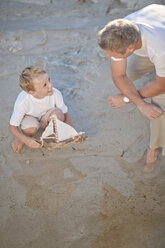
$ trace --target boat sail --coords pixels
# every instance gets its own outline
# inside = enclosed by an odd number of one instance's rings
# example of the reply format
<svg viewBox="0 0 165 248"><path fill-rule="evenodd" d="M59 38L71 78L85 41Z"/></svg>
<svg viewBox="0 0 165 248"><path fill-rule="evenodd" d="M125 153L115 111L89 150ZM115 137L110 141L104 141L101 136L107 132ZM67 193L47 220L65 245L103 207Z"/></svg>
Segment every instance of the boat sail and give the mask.
<svg viewBox="0 0 165 248"><path fill-rule="evenodd" d="M63 122L58 119L57 119L56 115L53 115L48 125L42 134L42 135L40 138L42 145L44 144L44 140L53 140L53 142L57 144L58 143L62 142L63 143L66 141L68 144L68 140L71 139L73 144L73 140L75 140L78 144L78 141L81 137L82 142L86 139L87 139L88 136L82 137L80 136L85 133L83 132L79 132L79 133L71 126L66 123Z"/></svg>

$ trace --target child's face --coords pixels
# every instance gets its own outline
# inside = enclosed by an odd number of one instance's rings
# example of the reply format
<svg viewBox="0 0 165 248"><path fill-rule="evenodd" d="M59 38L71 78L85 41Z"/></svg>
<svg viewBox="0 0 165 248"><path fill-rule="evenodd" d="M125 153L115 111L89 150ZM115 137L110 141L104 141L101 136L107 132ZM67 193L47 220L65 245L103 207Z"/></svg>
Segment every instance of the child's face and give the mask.
<svg viewBox="0 0 165 248"><path fill-rule="evenodd" d="M45 97L46 96L51 96L53 94L52 87L52 83L50 79L46 73L44 74L43 74L34 79L34 86L35 90L33 91L28 92L34 96L34 97L39 98L40 98L40 99Z"/></svg>

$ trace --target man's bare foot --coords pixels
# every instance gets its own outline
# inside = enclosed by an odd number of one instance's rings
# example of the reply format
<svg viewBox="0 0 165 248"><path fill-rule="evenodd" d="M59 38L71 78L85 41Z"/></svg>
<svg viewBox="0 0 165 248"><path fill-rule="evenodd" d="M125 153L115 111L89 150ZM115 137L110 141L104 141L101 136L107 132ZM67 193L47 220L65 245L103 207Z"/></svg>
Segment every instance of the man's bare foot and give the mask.
<svg viewBox="0 0 165 248"><path fill-rule="evenodd" d="M153 149L149 147L147 152L146 163L146 164L153 163L155 162L158 156L159 150L159 148L155 149Z"/></svg>
<svg viewBox="0 0 165 248"><path fill-rule="evenodd" d="M156 161L158 156L159 150L159 148L156 149L148 148L146 160L146 164L144 166L143 171L145 172L149 172L153 171L156 165L155 164Z"/></svg>
<svg viewBox="0 0 165 248"><path fill-rule="evenodd" d="M25 144L18 140L14 140L16 141L12 142L11 146L12 146L13 151L17 153L20 153L24 145Z"/></svg>

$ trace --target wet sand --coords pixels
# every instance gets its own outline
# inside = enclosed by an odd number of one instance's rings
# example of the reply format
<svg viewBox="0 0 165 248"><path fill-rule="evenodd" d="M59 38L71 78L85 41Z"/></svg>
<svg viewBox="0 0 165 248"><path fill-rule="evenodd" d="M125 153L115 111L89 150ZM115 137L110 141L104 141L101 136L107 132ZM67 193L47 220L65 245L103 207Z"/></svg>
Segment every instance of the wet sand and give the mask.
<svg viewBox="0 0 165 248"><path fill-rule="evenodd" d="M118 92L112 81L109 62L97 44L97 32L110 20L121 17L153 2L148 0L138 1L122 1L94 0L89 1L75 0L48 1L44 0L0 0L0 60L1 64L0 71L1 84L0 103L1 120L0 125L0 243L2 248L105 248L165 248L165 215L164 211L165 201L165 159L160 152L155 171L146 175L142 172L149 140L149 121L131 104L119 110L111 109L107 102L107 97ZM16 97L20 90L18 82L19 74L26 65L37 65L48 71L55 87L61 91L77 130L84 131L89 135L89 140L80 145L74 145L61 149L50 151L43 148L36 150L24 147L21 154L15 154L11 148L12 136L8 130L8 124ZM154 76L148 75L134 83L140 88ZM163 1L156 1L156 3L163 3Z"/></svg>

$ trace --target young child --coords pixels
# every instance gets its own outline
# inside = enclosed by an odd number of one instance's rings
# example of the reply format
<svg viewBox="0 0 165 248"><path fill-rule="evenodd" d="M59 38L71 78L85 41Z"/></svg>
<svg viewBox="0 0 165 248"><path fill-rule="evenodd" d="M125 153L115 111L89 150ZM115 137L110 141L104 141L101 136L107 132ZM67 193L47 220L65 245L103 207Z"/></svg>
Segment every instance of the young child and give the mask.
<svg viewBox="0 0 165 248"><path fill-rule="evenodd" d="M15 103L13 113L11 117L10 122L9 129L12 134L16 138L12 145L13 150L18 153L20 152L25 144L29 147L34 148L40 148L40 144L32 137L37 131L40 127L45 128L47 125L52 115L56 114L57 118L62 121L72 126L73 124L70 116L68 112L68 109L63 100L62 93L61 95L60 91L53 87L52 83L48 75L45 71L40 68L34 66L30 66L25 68L22 72L20 76L20 86L23 90L18 96Z"/></svg>

